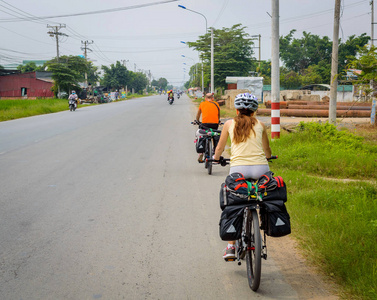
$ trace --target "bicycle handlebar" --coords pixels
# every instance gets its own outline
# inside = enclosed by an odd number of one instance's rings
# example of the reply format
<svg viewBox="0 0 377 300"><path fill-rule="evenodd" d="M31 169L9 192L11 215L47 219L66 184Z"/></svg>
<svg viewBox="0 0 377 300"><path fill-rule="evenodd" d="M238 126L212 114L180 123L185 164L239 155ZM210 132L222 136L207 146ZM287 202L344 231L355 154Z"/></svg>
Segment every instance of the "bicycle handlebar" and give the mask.
<svg viewBox="0 0 377 300"><path fill-rule="evenodd" d="M208 128L203 125L202 124L202 122L195 120L194 121L190 123L193 125L200 125L204 127L206 128ZM224 125L224 123L220 121L219 122L218 124L220 125Z"/></svg>
<svg viewBox="0 0 377 300"><path fill-rule="evenodd" d="M207 159L207 161L219 163L221 166L225 166L230 163L230 159L225 158L221 156L219 160L215 160L211 158L212 159ZM276 159L279 157L277 156L271 156L271 157L266 159L270 162L272 161L270 160Z"/></svg>

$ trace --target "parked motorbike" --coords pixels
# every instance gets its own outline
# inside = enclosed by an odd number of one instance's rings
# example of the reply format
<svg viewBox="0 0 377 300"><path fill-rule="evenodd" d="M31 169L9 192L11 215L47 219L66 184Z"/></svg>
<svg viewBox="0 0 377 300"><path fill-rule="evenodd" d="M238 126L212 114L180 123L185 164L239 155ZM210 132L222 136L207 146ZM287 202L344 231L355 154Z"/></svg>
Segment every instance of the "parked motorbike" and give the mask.
<svg viewBox="0 0 377 300"><path fill-rule="evenodd" d="M77 107L77 101L73 100L74 99L69 99L69 105L70 111L75 111Z"/></svg>

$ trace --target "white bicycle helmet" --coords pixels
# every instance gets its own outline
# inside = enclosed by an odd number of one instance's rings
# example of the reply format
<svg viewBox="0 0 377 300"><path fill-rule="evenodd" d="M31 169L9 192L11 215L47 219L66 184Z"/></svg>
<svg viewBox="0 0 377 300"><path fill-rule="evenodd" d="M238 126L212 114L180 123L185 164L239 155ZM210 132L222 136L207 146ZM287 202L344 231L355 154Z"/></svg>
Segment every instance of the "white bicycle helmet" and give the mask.
<svg viewBox="0 0 377 300"><path fill-rule="evenodd" d="M239 94L235 97L234 104L235 108L238 109L247 109L253 111L253 112L257 110L258 108L258 102L257 98L253 95L249 93L241 93L243 94Z"/></svg>

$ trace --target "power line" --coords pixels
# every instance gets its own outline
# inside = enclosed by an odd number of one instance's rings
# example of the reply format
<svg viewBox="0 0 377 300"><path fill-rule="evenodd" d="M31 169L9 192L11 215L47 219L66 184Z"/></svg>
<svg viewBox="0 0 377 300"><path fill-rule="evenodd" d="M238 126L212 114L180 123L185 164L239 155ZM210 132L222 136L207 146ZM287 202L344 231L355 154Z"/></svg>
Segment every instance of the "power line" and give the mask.
<svg viewBox="0 0 377 300"><path fill-rule="evenodd" d="M180 1L178 0L168 0L166 1L161 1L157 2L138 5L134 5L132 6L109 9L94 11L89 12L75 13L60 15L51 16L35 17L24 18L4 19L0 20L0 22L11 22L26 21L39 20L57 18L70 17L74 17L86 15L100 14L105 13L117 12L121 11L134 9L141 8L158 5Z"/></svg>
<svg viewBox="0 0 377 300"><path fill-rule="evenodd" d="M9 8L5 6L1 5L0 6L4 7L4 8L16 13L17 13L26 17L27 18L22 18L25 19L27 22L29 19L30 18L39 18L35 16L16 7L10 4L3 0L0 0L0 1L13 8L15 8L14 9ZM46 24L46 22L41 21L37 20L37 21L30 20L30 21L41 24ZM16 16L7 12L4 13L6 13L14 16ZM54 21L53 23L55 23Z"/></svg>
<svg viewBox="0 0 377 300"><path fill-rule="evenodd" d="M280 19L280 24L282 24L299 21L302 20L319 16L325 14L331 13L335 10L333 9L328 9L326 10L320 11L294 17L290 17L285 19ZM268 22L264 22L262 23L245 25L248 27L250 27L254 29L265 27L270 27L272 23ZM347 9L364 3L368 1L369 0L364 0L356 2L346 5L344 5L343 9L347 8Z"/></svg>

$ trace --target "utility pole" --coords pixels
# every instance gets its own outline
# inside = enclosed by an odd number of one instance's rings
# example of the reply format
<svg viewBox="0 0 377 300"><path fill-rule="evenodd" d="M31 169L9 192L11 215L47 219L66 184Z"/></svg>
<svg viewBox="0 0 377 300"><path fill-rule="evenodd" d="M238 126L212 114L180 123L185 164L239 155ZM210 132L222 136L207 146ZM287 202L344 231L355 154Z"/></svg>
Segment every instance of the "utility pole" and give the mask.
<svg viewBox="0 0 377 300"><path fill-rule="evenodd" d="M374 42L374 0L372 0L370 1L371 7L371 45L373 48Z"/></svg>
<svg viewBox="0 0 377 300"><path fill-rule="evenodd" d="M336 113L337 97L338 75L338 55L339 33L339 28L340 10L341 0L336 0L335 3L334 21L333 38L332 58L331 69L330 95L329 112L329 123L336 125Z"/></svg>
<svg viewBox="0 0 377 300"><path fill-rule="evenodd" d="M279 57L279 0L272 0L272 48L271 71L271 139L280 139L280 80Z"/></svg>
<svg viewBox="0 0 377 300"><path fill-rule="evenodd" d="M59 36L67 36L69 35L59 32L60 29L65 28L66 28L66 25L64 24L59 24L59 26L53 26L47 25L47 28L51 28L51 30L47 32L50 36L50 37L54 37L54 35L56 40L57 56L57 61L59 64ZM58 99L60 96L60 87L58 84Z"/></svg>
<svg viewBox="0 0 377 300"><path fill-rule="evenodd" d="M91 49L87 47L89 45L94 43L94 41L93 40L89 41L88 40L86 41L81 41L81 45L82 44L85 46L80 49L84 51L84 56L87 64L87 50L92 51ZM87 76L87 72L85 72L85 88L89 87L88 86Z"/></svg>
<svg viewBox="0 0 377 300"><path fill-rule="evenodd" d="M257 35L253 35L250 37L254 38L258 38L258 47L252 47L254 48L258 48L259 54L259 68L261 65L261 35L259 34Z"/></svg>
<svg viewBox="0 0 377 300"><path fill-rule="evenodd" d="M260 34L258 35L259 39L259 69L261 66L261 35Z"/></svg>
<svg viewBox="0 0 377 300"><path fill-rule="evenodd" d="M370 80L370 87L372 91L372 101L371 120L371 125L375 125L376 107L376 101L373 96L374 96L374 92L373 87L374 89L374 84L373 80ZM370 5L371 3L371 49L374 45L374 4L374 0L371 0Z"/></svg>
<svg viewBox="0 0 377 300"><path fill-rule="evenodd" d="M121 60L123 66L126 66L126 63L130 61L128 60Z"/></svg>
<svg viewBox="0 0 377 300"><path fill-rule="evenodd" d="M211 28L211 93L214 93L214 49L213 32L213 28Z"/></svg>

